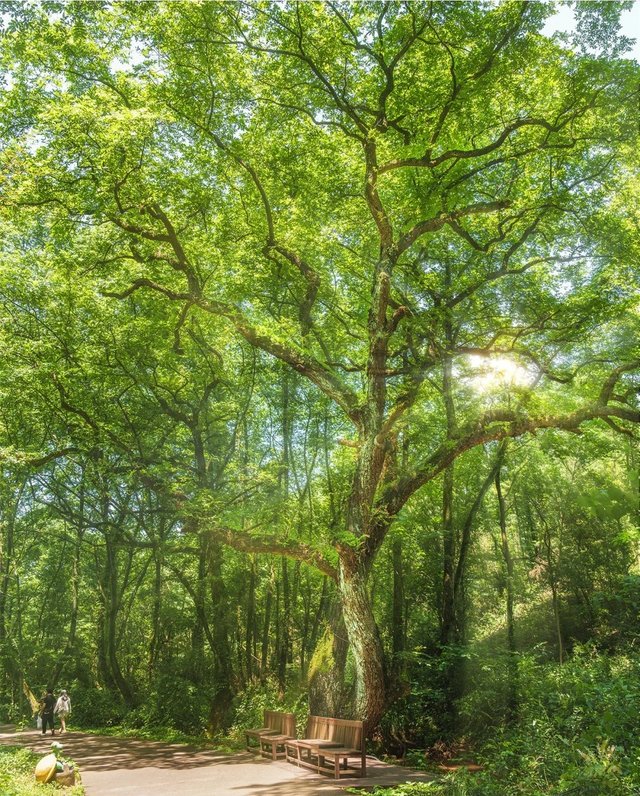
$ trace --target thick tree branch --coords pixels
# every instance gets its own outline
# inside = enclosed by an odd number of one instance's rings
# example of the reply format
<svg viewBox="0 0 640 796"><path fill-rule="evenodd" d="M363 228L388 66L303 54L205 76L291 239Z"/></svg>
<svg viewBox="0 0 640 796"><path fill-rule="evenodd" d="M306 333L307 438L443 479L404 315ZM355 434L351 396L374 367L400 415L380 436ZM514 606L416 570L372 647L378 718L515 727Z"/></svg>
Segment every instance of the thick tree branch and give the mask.
<svg viewBox="0 0 640 796"><path fill-rule="evenodd" d="M421 465L412 474L404 476L385 488L377 504L379 510L384 510L388 516L394 516L417 490L436 477L459 456L472 448L489 442L518 437L528 433L534 434L538 431L551 428L573 432L579 432L582 424L591 420L601 419L605 422L619 420L640 424L640 410L603 404L597 402L565 415L551 415L535 417L520 417L517 412L509 410L498 410L488 413L476 424L475 428L464 431L455 439L446 441ZM625 371L631 369L630 365L623 366Z"/></svg>
<svg viewBox="0 0 640 796"><path fill-rule="evenodd" d="M460 218L470 215L476 215L496 212L508 208L512 203L508 200L498 200L491 202L482 202L473 204L455 211L443 211L433 218L420 221L410 230L401 237L395 246L395 251L398 256L411 247L416 240L426 233L439 230L446 224L450 224Z"/></svg>
<svg viewBox="0 0 640 796"><path fill-rule="evenodd" d="M261 553L282 556L306 563L333 579L337 582L337 571L326 559L321 553L308 545L294 541L281 542L269 536L258 537L255 535L220 527L216 527L208 530L210 537L217 542L224 544L240 552L249 553Z"/></svg>
<svg viewBox="0 0 640 796"><path fill-rule="evenodd" d="M313 358L273 338L266 333L255 328L237 308L218 301L171 290L146 278L136 280L122 292L104 291L104 295L122 299L126 298L141 288L148 288L161 293L174 301L185 301L200 308L210 314L223 317L230 321L238 333L253 346L266 352L286 363L313 382L323 392L338 404L355 425L359 425L361 421L358 397L333 373Z"/></svg>
<svg viewBox="0 0 640 796"><path fill-rule="evenodd" d="M432 169L451 159L461 160L481 157L490 153L501 147L514 132L523 127L540 127L550 132L558 132L567 124L568 120L555 124L551 123L544 119L538 118L525 118L517 120L503 129L499 136L486 146L469 149L456 149L448 150L435 158L430 158L430 150L423 157L399 159L382 164L378 169L381 174L398 168L415 167L424 167Z"/></svg>

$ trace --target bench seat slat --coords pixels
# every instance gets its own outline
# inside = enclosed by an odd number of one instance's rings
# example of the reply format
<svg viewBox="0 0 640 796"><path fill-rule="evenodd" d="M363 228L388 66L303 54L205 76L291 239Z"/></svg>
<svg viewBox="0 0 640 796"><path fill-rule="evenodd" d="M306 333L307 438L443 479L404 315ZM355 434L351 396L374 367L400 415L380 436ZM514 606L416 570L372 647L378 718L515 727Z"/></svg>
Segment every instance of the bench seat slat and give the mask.
<svg viewBox="0 0 640 796"><path fill-rule="evenodd" d="M363 755L362 750L351 749L342 747L334 748L333 747L329 748L322 747L320 751L321 751L322 756L327 757L334 756L332 757L339 756L345 757L347 756L351 757Z"/></svg>

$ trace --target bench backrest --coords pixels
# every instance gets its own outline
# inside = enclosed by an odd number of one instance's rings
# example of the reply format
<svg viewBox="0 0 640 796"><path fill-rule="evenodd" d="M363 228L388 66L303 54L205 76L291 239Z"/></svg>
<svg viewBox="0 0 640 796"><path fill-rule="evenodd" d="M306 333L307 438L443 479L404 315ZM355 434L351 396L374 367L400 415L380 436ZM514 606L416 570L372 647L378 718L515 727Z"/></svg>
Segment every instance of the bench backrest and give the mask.
<svg viewBox="0 0 640 796"><path fill-rule="evenodd" d="M276 711L264 710L264 726L269 728L281 734L295 737L296 733L296 726L295 715L292 713L287 713Z"/></svg>
<svg viewBox="0 0 640 796"><path fill-rule="evenodd" d="M348 720L317 716L309 716L305 737L328 740L346 747L364 751L364 743L363 722L356 720Z"/></svg>

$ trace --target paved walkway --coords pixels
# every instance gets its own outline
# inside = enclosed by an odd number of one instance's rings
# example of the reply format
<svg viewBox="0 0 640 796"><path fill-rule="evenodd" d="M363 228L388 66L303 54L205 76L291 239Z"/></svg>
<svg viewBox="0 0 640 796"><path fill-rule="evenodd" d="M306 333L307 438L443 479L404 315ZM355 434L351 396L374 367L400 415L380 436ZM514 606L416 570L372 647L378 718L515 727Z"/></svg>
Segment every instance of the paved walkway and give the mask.
<svg viewBox="0 0 640 796"><path fill-rule="evenodd" d="M232 755L175 744L83 734L78 731L54 737L64 745L64 754L77 761L88 796L206 796L317 796L333 796L344 793L343 788L353 786L393 785L406 781L428 781L433 776L385 764L371 757L367 760L368 776L365 780L345 777L339 781L301 769L284 761L269 761L245 752ZM41 732L30 730L17 733L7 726L0 726L0 744L22 745L42 754L50 752L51 735L43 739Z"/></svg>

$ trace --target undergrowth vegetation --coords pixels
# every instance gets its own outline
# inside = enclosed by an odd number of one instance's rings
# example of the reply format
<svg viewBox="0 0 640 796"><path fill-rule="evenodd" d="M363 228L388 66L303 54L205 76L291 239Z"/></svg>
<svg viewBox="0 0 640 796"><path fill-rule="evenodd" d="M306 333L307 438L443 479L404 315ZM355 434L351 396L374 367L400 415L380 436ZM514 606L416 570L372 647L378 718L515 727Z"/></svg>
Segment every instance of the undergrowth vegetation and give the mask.
<svg viewBox="0 0 640 796"><path fill-rule="evenodd" d="M34 770L40 756L32 753L25 749L9 746L4 747L0 746L0 795L5 796L45 796L56 793L60 794L62 789L56 784L43 784L37 783L34 777ZM65 796L84 796L85 791L81 784L64 789Z"/></svg>
<svg viewBox="0 0 640 796"><path fill-rule="evenodd" d="M394 788L373 790L380 796L525 796L636 796L640 791L640 740L638 736L638 717L640 713L640 662L635 644L613 653L600 651L589 645L575 647L572 656L561 666L532 654L518 656L516 713L509 723L495 712L495 694L506 688L500 677L500 667L487 667L488 679L458 702L460 727L467 730L462 746L447 763L450 768L460 767L432 783L404 785ZM442 770L429 756L415 750L405 755L408 763L437 772ZM470 758L481 770L470 772L464 765Z"/></svg>

